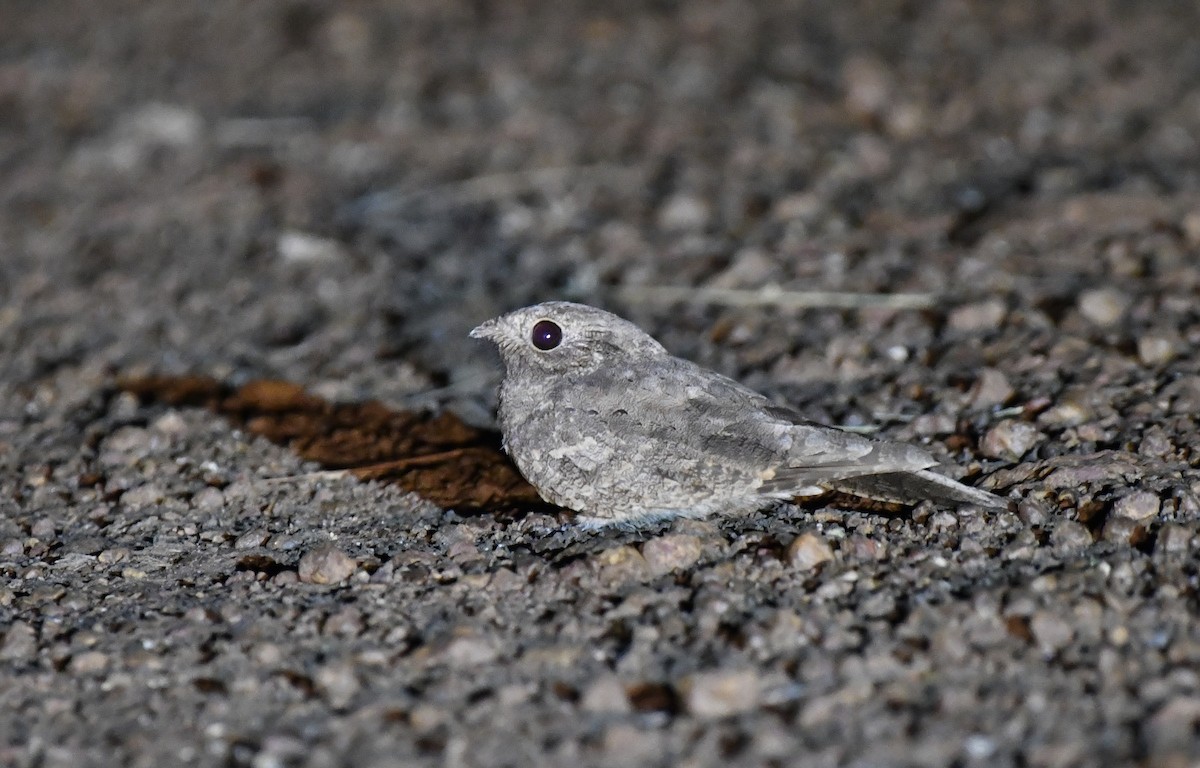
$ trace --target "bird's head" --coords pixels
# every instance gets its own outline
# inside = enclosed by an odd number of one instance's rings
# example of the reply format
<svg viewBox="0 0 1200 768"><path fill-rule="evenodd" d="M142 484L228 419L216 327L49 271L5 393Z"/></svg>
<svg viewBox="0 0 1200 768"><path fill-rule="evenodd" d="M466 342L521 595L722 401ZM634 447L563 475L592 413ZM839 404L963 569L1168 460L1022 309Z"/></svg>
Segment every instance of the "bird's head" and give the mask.
<svg viewBox="0 0 1200 768"><path fill-rule="evenodd" d="M497 345L508 372L540 371L555 374L584 373L627 360L648 356L666 355L666 351L659 343L632 323L607 312L585 305L567 302L546 302L513 311L479 325L470 332L471 337L491 341Z"/></svg>

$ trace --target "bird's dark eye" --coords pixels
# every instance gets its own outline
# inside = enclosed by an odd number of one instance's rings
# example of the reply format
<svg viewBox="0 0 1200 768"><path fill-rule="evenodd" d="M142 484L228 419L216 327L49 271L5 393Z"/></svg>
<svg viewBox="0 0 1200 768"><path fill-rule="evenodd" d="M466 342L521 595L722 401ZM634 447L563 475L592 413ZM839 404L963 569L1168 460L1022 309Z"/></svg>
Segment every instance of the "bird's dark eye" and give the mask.
<svg viewBox="0 0 1200 768"><path fill-rule="evenodd" d="M532 344L538 349L544 351L548 351L554 349L561 343L562 337L562 330L557 324L549 320L540 320L533 327L531 335Z"/></svg>

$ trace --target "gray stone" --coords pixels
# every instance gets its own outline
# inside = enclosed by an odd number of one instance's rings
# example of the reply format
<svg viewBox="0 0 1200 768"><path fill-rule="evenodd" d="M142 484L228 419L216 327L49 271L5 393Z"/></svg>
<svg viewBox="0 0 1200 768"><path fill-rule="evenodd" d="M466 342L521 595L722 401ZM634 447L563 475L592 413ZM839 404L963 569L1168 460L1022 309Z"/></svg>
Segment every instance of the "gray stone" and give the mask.
<svg viewBox="0 0 1200 768"><path fill-rule="evenodd" d="M324 545L304 554L299 561L298 574L300 582L315 584L336 584L344 581L354 574L357 568L357 562L333 545Z"/></svg>
<svg viewBox="0 0 1200 768"><path fill-rule="evenodd" d="M1027 422L1007 419L998 423L986 432L980 443L980 450L986 457L1014 461L1018 461L1030 450L1045 439L1045 435L1038 430L1036 426Z"/></svg>
<svg viewBox="0 0 1200 768"><path fill-rule="evenodd" d="M820 535L812 532L806 532L797 537L788 547L787 558L792 567L801 571L812 570L834 559L835 555L829 543Z"/></svg>
<svg viewBox="0 0 1200 768"><path fill-rule="evenodd" d="M1117 500L1113 508L1113 515L1137 522L1145 522L1157 518L1162 502L1157 494L1147 491L1136 491Z"/></svg>

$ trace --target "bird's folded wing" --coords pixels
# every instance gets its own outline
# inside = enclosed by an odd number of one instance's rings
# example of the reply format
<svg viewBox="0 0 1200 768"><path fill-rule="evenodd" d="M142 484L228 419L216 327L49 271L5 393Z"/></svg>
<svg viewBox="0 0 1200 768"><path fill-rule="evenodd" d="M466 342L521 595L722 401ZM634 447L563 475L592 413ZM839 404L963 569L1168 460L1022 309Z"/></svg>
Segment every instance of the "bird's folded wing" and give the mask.
<svg viewBox="0 0 1200 768"><path fill-rule="evenodd" d="M739 383L677 358L668 358L658 370L631 379L623 390L614 386L606 389L621 392L621 399L610 405L619 405L640 415L625 427L646 440L670 440L677 455L695 454L707 460L754 469L762 480L760 489L763 494L785 496L794 490L859 476L893 472L912 472L936 465L936 461L924 450L901 443L877 441L806 420L796 411L776 404ZM605 376L621 379L619 372L605 372ZM631 400L642 407L629 408Z"/></svg>
<svg viewBox="0 0 1200 768"><path fill-rule="evenodd" d="M791 489L815 485L828 485L839 480L867 475L902 472L914 472L937 465L932 456L920 448L901 443L876 441L830 427L808 423L793 423L784 428L790 444L782 462L767 472L762 487L764 493L785 493Z"/></svg>

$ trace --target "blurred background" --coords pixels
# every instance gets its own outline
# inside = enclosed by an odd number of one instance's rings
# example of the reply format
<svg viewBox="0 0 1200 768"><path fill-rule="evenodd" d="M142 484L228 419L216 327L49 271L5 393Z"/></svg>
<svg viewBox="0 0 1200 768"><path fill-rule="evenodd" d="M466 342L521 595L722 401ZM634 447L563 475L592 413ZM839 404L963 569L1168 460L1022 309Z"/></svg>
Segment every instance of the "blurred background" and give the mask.
<svg viewBox="0 0 1200 768"><path fill-rule="evenodd" d="M31 385L87 357L89 369L204 371L224 377L283 376L340 399L371 396L429 406L487 391L492 361L463 336L479 320L536 300L571 297L624 313L660 335L671 349L802 402L815 402L849 381L877 387L919 358L936 364L946 315L968 304L956 325L970 334L997 329L1013 307L1031 311L1031 325L1068 323L1080 291L1155 275L1177 288L1196 281L1195 272L1171 273L1200 240L1195 198L1200 181L1200 12L1194 2L747 2L308 2L49 2L8 0L0 34L0 293L7 382ZM888 312L777 312L672 305L639 290L661 286L920 293L937 297L934 317ZM1100 310L1124 319L1136 297L1103 295ZM828 417L856 419L845 405Z"/></svg>

